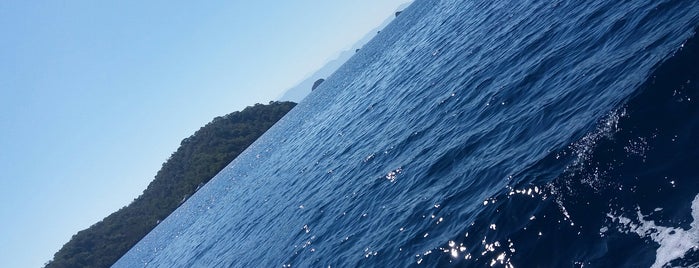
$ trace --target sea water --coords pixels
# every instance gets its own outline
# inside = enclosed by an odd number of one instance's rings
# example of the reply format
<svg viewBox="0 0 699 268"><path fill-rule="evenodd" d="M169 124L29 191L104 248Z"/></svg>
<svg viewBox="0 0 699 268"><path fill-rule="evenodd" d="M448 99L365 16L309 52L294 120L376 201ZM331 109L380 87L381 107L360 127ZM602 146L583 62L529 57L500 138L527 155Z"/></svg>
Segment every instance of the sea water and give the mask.
<svg viewBox="0 0 699 268"><path fill-rule="evenodd" d="M650 267L699 266L699 43L695 34L699 21L699 1L685 0L645 1L537 1L417 0L330 78L118 261L115 267L403 267L407 266L522 267Z"/></svg>

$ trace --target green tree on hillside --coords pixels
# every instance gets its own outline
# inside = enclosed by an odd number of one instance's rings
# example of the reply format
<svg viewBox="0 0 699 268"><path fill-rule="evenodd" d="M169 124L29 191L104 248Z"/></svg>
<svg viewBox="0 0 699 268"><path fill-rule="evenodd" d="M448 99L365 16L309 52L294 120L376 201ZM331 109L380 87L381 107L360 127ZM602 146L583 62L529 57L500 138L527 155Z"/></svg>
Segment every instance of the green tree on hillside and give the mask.
<svg viewBox="0 0 699 268"><path fill-rule="evenodd" d="M169 215L201 186L206 183L296 105L292 102L271 102L267 105L258 104L246 108L242 111L216 118L182 141L179 148L171 155L142 194L130 204L113 213L101 221L76 234L55 254L53 259L46 264L47 268L60 267L109 267L114 263L158 224L162 220Z"/></svg>

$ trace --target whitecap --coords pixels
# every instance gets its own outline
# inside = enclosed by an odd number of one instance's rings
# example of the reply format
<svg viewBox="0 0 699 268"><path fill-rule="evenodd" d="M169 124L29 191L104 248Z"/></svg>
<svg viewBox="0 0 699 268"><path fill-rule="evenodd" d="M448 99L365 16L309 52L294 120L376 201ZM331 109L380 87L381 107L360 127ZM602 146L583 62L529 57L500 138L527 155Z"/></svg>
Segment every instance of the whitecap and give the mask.
<svg viewBox="0 0 699 268"><path fill-rule="evenodd" d="M668 227L656 225L655 221L649 220L645 220L645 216L640 212L640 208L637 208L638 223L631 219L621 216L616 216L610 213L607 216L620 224L619 231L623 233L634 233L643 238L648 238L660 245L656 252L656 256L655 261L651 267L656 268L664 267L674 260L682 258L690 251L699 249L699 222L696 220L699 219L699 195L697 195L692 202L692 213L693 221L690 226L692 228L685 230L680 227Z"/></svg>

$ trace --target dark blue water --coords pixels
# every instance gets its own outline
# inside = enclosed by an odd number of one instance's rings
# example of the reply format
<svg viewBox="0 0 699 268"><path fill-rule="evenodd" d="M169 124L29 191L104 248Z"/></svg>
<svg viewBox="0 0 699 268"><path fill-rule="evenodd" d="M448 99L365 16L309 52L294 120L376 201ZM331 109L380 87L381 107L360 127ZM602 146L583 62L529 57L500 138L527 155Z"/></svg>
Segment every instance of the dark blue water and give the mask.
<svg viewBox="0 0 699 268"><path fill-rule="evenodd" d="M116 267L356 267L435 266L498 267L699 267L699 40L693 35L699 25L699 1L508 1L417 1L258 141L116 263Z"/></svg>

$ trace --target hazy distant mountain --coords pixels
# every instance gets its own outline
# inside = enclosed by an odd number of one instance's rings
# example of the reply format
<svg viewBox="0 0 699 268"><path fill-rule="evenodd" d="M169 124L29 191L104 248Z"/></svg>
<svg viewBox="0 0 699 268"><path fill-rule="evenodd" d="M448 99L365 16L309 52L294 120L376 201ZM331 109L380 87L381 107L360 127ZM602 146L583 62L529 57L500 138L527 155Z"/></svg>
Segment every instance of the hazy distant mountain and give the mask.
<svg viewBox="0 0 699 268"><path fill-rule="evenodd" d="M355 54L355 49L347 50L340 53L339 57L329 62L310 76L306 77L302 82L284 92L282 96L277 99L283 101L288 101L299 102L308 95L311 91L314 82L322 78L326 78L332 74L353 55Z"/></svg>
<svg viewBox="0 0 699 268"><path fill-rule="evenodd" d="M395 15L393 14L385 19L379 26L370 31L362 38L353 45L349 50L345 50L340 53L338 57L330 61L314 73L306 78L295 86L285 91L277 100L284 101L288 101L299 102L304 98L312 91L311 89L315 81L322 78L326 78L333 73L356 53L360 49L374 37L375 37L377 33L391 22L394 18L398 16L399 12L409 5L411 1L400 6L397 10Z"/></svg>

